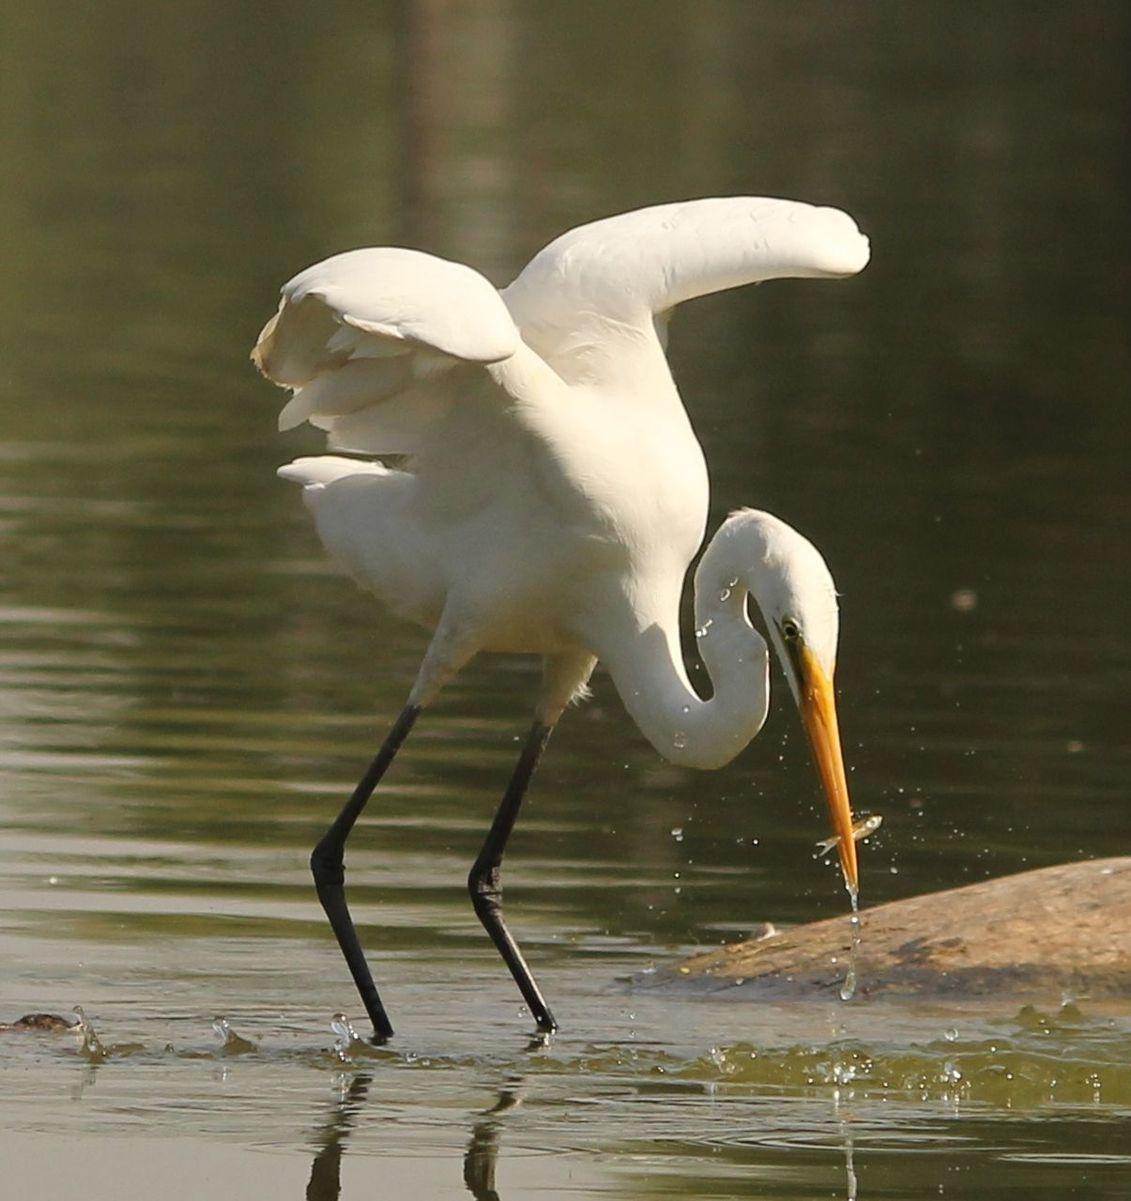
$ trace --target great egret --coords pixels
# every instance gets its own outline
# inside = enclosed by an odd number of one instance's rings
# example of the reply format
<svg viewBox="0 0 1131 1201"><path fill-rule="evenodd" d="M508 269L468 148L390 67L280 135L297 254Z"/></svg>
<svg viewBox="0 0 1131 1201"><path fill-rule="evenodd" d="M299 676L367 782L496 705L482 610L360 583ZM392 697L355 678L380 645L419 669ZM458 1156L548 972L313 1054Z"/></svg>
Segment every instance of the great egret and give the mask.
<svg viewBox="0 0 1131 1201"><path fill-rule="evenodd" d="M708 545L695 574L696 645L711 677L711 699L700 698L685 672L677 615L685 574L704 537L708 506L707 468L665 359L666 325L674 305L697 296L777 277L844 277L862 270L870 254L867 240L846 213L776 198L713 198L646 208L581 226L553 240L501 293L470 267L402 247L361 249L333 256L290 279L251 356L264 375L293 392L278 421L284 431L306 421L328 432L330 449L380 456L408 456L396 466L333 455L301 458L280 469L282 478L300 482L323 544L337 564L402 615L435 630L404 708L356 789L311 855L315 885L379 1040L393 1033L345 902L343 849L354 823L415 722L447 681L480 650L537 653L545 664L535 719L468 883L475 910L499 950L540 1029L555 1030L555 1021L502 917L499 867L523 797L552 729L568 704L581 698L598 659L606 665L626 708L651 744L672 763L711 769L729 762L762 728L769 702L768 647L747 618L747 597L756 600L806 728L831 815L846 884L855 891L858 866L832 686L838 623L834 584L818 550L783 521L752 509L731 514Z"/></svg>

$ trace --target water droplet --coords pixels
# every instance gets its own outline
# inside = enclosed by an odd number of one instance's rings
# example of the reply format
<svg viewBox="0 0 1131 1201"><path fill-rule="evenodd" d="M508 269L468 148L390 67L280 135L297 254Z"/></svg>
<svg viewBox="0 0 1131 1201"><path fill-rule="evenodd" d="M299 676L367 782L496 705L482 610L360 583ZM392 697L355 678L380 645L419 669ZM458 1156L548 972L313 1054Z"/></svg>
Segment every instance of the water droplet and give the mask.
<svg viewBox="0 0 1131 1201"><path fill-rule="evenodd" d="M684 833L683 827L677 826L671 829L671 836L678 842L683 841Z"/></svg>
<svg viewBox="0 0 1131 1201"><path fill-rule="evenodd" d="M257 1049L255 1044L237 1033L223 1016L217 1016L211 1023L213 1032L221 1039L223 1054L228 1055L242 1054Z"/></svg>
<svg viewBox="0 0 1131 1201"><path fill-rule="evenodd" d="M81 1038L81 1053L93 1062L99 1062L106 1058L107 1050L100 1041L96 1032L80 1005L73 1006L72 1012L77 1020L74 1030Z"/></svg>
<svg viewBox="0 0 1131 1201"><path fill-rule="evenodd" d="M839 995L841 1000L846 1002L852 1000L855 994L857 983L856 972L851 966L847 972L844 981L839 989Z"/></svg>
<svg viewBox="0 0 1131 1201"><path fill-rule="evenodd" d="M942 1074L940 1079L943 1083L956 1084L962 1080L962 1072L953 1062L948 1060L944 1064Z"/></svg>
<svg viewBox="0 0 1131 1201"><path fill-rule="evenodd" d="M332 1018L330 1024L330 1029L336 1036L334 1047L335 1053L341 1061L345 1062L349 1060L349 1051L352 1043L360 1041L360 1037L344 1013L335 1013Z"/></svg>
<svg viewBox="0 0 1131 1201"><path fill-rule="evenodd" d="M732 589L728 587L721 590L719 594L719 600L724 603L729 600L732 593Z"/></svg>
<svg viewBox="0 0 1131 1201"><path fill-rule="evenodd" d="M832 1066L831 1076L833 1083L839 1086L851 1084L854 1080L857 1073L857 1069L854 1065L837 1062Z"/></svg>
<svg viewBox="0 0 1131 1201"><path fill-rule="evenodd" d="M952 1027L946 1030L944 1036L946 1040L952 1042L957 1041L959 1034L958 1030Z"/></svg>
<svg viewBox="0 0 1131 1201"><path fill-rule="evenodd" d="M673 736L673 747L678 750L686 748L687 743L687 736L685 731L681 730L677 730Z"/></svg>
<svg viewBox="0 0 1131 1201"><path fill-rule="evenodd" d="M852 911L849 920L851 939L849 965L844 981L839 990L841 1001L849 1001L854 997L857 986L857 967L861 937L861 921L858 910L858 891L846 881L846 889L849 895Z"/></svg>
<svg viewBox="0 0 1131 1201"><path fill-rule="evenodd" d="M716 1068L725 1073L733 1073L735 1070L735 1065L729 1061L728 1057L725 1051L716 1046L712 1046L709 1050L708 1057L711 1062Z"/></svg>

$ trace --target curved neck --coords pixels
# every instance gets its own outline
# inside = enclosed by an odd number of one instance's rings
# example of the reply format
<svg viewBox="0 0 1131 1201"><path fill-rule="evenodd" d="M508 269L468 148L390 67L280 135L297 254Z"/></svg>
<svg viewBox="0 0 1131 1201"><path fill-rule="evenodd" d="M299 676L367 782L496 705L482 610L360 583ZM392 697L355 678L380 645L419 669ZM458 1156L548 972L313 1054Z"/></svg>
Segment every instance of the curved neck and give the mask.
<svg viewBox="0 0 1131 1201"><path fill-rule="evenodd" d="M696 633L698 649L710 677L713 693L705 700L692 687L684 666L678 624L678 592L666 611L633 621L630 629L605 630L608 646L593 648L608 668L625 706L643 734L662 756L674 763L699 768L718 768L733 759L759 732L767 716L769 704L768 653L766 643L749 622L745 611L749 590L738 571L730 575L730 565L716 555L717 570L696 573Z"/></svg>

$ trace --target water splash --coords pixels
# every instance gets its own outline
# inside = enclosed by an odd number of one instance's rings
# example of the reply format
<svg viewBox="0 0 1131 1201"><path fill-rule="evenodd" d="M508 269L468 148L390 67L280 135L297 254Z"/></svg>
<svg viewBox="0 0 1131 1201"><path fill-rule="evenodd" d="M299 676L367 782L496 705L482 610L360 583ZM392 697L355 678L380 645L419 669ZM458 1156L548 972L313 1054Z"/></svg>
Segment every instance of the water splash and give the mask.
<svg viewBox="0 0 1131 1201"><path fill-rule="evenodd" d="M829 1070L829 1076L832 1082L839 1088L850 1086L857 1077L858 1069L855 1064L842 1062L838 1060L832 1064Z"/></svg>
<svg viewBox="0 0 1131 1201"><path fill-rule="evenodd" d="M101 1042L93 1026L80 1005L75 1005L72 1010L76 1020L73 1030L81 1038L80 1053L92 1062L100 1062L107 1058L108 1052L105 1046Z"/></svg>
<svg viewBox="0 0 1131 1201"><path fill-rule="evenodd" d="M224 1016L217 1016L211 1023L213 1032L222 1040L221 1053L225 1055L243 1054L257 1049L256 1044L238 1034Z"/></svg>
<svg viewBox="0 0 1131 1201"><path fill-rule="evenodd" d="M858 890L847 882L845 886L850 898L852 912L849 919L851 939L848 967L844 981L840 987L839 994L842 1001L850 1001L855 995L857 984L857 969L861 938L861 921L858 902Z"/></svg>
<svg viewBox="0 0 1131 1201"><path fill-rule="evenodd" d="M712 1065L722 1074L735 1074L736 1066L729 1058L726 1050L717 1046L711 1046L706 1057Z"/></svg>
<svg viewBox="0 0 1131 1201"><path fill-rule="evenodd" d="M330 1028L335 1035L334 1052L339 1060L343 1062L349 1062L352 1057L350 1053L354 1044L361 1042L361 1037L351 1023L345 1013L335 1013L331 1019Z"/></svg>

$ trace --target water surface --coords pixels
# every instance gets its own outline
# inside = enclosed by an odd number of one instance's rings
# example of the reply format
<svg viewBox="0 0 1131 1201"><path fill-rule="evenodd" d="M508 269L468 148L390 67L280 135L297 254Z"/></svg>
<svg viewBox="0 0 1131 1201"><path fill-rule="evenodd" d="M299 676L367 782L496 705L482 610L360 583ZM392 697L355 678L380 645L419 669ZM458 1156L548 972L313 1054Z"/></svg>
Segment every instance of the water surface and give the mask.
<svg viewBox="0 0 1131 1201"><path fill-rule="evenodd" d="M82 13L48 3L9 18L3 132L11 163L0 197L8 241L0 288L0 627L0 1021L82 1005L102 1050L64 1034L0 1034L4 1163L39 1198L214 1195L566 1197L1124 1197L1131 1172L1121 1140L1131 1106L1131 1022L1080 997L981 1006L755 1008L632 991L628 978L694 948L846 909L832 864L812 858L825 818L795 716L779 701L764 735L727 770L702 775L665 765L633 729L606 679L557 732L506 861L508 910L564 1031L542 1046L467 905L463 883L527 725L538 665L495 657L475 663L419 725L349 850L351 896L399 1037L387 1050L334 1052L333 1014L359 1010L310 888L306 856L400 706L426 642L326 569L296 493L273 477L279 461L320 447L316 434L276 435L277 397L245 360L281 280L315 258L352 245L403 242L469 261L503 284L545 240L576 222L660 199L743 191L843 205L871 236L875 260L857 281L785 282L698 302L674 322L671 358L712 467L714 518L745 502L781 513L823 547L842 592L841 711L857 806L885 819L862 853L866 904L1131 846L1124 722L1128 672L1128 301L1121 246L1126 190L1128 13L1116 3L958 11L946 3L745 5L452 4L276 6L271 18L201 0L143 16L120 2ZM252 1046L225 1049L211 1022L219 1014Z"/></svg>

